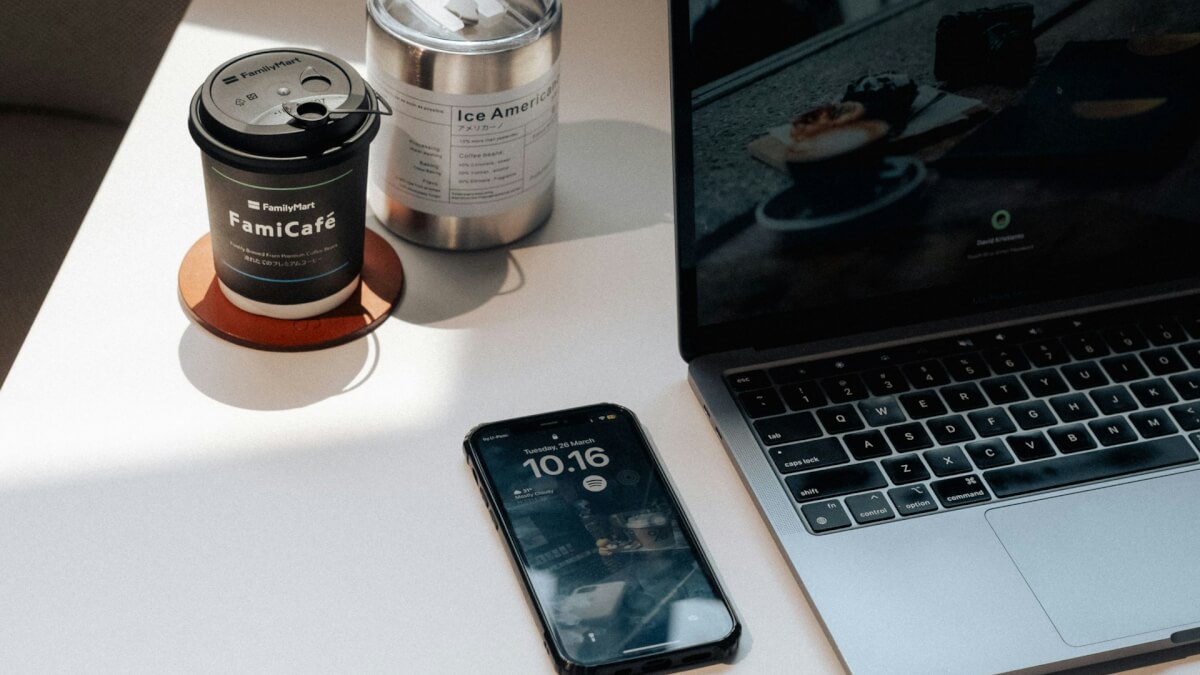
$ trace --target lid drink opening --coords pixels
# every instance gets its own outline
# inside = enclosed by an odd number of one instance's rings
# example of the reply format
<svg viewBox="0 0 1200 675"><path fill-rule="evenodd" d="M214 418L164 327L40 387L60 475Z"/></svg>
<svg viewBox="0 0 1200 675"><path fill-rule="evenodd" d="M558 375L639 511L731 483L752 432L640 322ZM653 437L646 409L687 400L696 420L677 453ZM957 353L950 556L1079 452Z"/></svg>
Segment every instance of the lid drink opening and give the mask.
<svg viewBox="0 0 1200 675"><path fill-rule="evenodd" d="M508 12L508 8L503 0L409 0L412 5L429 19L448 31L458 33L468 26L493 24Z"/></svg>

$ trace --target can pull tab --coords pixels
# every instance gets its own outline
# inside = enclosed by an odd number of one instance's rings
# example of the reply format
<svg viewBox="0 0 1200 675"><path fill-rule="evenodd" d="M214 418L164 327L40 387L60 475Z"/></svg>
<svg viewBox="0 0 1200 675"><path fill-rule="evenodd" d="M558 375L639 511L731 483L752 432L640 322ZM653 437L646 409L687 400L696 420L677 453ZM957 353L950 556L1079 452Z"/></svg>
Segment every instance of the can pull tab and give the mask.
<svg viewBox="0 0 1200 675"><path fill-rule="evenodd" d="M418 8L432 20L451 32L459 32L469 25L493 23L506 14L508 9L503 0L410 0L411 4Z"/></svg>
<svg viewBox="0 0 1200 675"><path fill-rule="evenodd" d="M322 103L315 101L308 101L297 104L290 101L284 102L281 106L282 110L292 118L293 122L306 129L317 128L330 122L332 115L362 114L388 116L393 114L393 110L386 100L376 93L375 99L381 107L370 109L338 109L330 110Z"/></svg>

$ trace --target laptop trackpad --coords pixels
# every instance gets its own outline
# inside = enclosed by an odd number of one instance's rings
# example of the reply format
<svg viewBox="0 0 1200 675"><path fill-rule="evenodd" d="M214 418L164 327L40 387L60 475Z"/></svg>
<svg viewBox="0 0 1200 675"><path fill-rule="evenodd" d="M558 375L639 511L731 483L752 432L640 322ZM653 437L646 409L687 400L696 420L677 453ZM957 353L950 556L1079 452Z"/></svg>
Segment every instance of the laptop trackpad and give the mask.
<svg viewBox="0 0 1200 675"><path fill-rule="evenodd" d="M1193 471L989 510L987 519L1065 642L1076 647L1200 622L1200 471Z"/></svg>

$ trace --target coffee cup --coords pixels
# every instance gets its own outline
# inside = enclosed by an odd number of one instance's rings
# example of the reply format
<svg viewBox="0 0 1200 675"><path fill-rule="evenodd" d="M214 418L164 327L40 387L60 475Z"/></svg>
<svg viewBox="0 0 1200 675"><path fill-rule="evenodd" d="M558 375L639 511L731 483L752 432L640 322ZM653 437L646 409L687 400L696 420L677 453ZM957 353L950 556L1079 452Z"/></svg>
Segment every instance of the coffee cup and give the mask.
<svg viewBox="0 0 1200 675"><path fill-rule="evenodd" d="M787 149L785 163L798 188L818 202L832 204L852 198L875 183L882 168L884 140L887 136L890 128L887 123L879 120L859 120L822 129L792 143Z"/></svg>
<svg viewBox="0 0 1200 675"><path fill-rule="evenodd" d="M365 232L368 147L379 128L379 100L364 79L345 60L313 50L288 48L257 51L234 58L215 69L195 93L190 108L189 129L202 154L214 263L220 291L233 305L247 312L280 319L298 319L316 316L334 309L354 295L360 285Z"/></svg>

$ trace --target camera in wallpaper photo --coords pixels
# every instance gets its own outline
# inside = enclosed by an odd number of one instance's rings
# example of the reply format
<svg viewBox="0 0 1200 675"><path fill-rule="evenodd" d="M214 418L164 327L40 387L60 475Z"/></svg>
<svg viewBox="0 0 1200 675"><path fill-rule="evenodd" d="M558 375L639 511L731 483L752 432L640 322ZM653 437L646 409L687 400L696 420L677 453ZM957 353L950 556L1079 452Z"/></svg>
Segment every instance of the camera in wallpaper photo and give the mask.
<svg viewBox="0 0 1200 675"><path fill-rule="evenodd" d="M1200 123L1200 4L1187 0L1038 0L1008 4L943 0L777 0L760 4L726 0L692 0L694 175L697 279L701 323L716 323L769 313L816 308L940 290L947 299L985 306L1100 290L1147 282L1158 267L1186 263L1179 242L1192 240L1200 207L1200 153L1195 142ZM715 59L721 44L732 45L739 58Z"/></svg>

